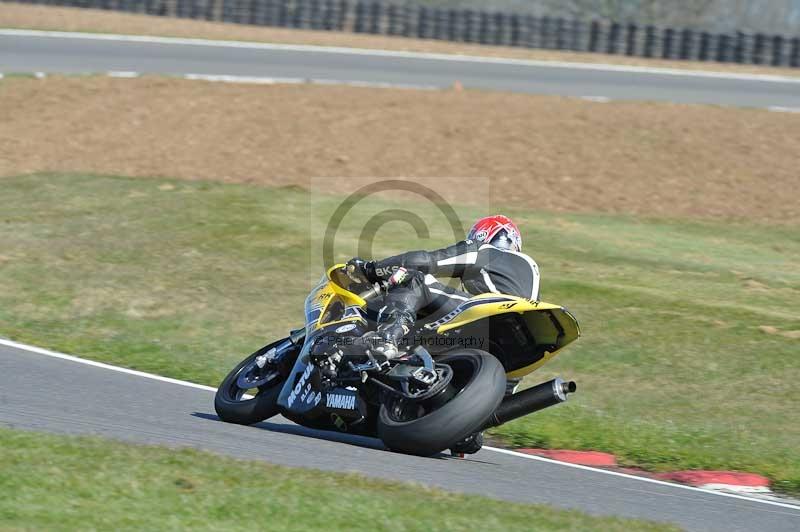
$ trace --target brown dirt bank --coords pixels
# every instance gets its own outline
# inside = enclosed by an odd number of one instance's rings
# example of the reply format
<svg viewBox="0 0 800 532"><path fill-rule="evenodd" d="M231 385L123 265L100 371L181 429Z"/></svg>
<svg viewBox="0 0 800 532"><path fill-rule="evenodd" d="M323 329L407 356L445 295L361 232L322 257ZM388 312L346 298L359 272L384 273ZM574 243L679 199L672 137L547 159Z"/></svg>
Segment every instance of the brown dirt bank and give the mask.
<svg viewBox="0 0 800 532"><path fill-rule="evenodd" d="M727 72L735 72L800 76L800 69L774 68L767 66L693 62L639 58L615 55L527 49L510 47L490 46L384 36L239 25L87 9L5 4L0 5L0 27L51 30L101 32L164 36L238 40L292 44L305 44L472 55L541 60L598 63Z"/></svg>
<svg viewBox="0 0 800 532"><path fill-rule="evenodd" d="M409 91L327 86L273 86L237 85L162 78L119 79L94 77L87 78L7 79L0 82L0 176L38 171L79 171L140 176L172 176L188 179L215 179L271 185L306 184L316 176L400 177L445 180L454 190L467 188L469 181L454 176L491 178L493 200L555 211L602 211L664 216L744 218L773 222L800 223L800 115L672 104L622 103L601 104L566 98L465 91Z"/></svg>

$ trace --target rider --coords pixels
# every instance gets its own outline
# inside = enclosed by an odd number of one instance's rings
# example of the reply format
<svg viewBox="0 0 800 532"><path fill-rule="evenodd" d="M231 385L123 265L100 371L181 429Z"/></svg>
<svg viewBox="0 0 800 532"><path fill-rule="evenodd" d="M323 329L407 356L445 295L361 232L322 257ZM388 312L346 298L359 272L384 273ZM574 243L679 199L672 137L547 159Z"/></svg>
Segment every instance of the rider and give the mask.
<svg viewBox="0 0 800 532"><path fill-rule="evenodd" d="M436 251L413 251L381 260L368 262L355 258L348 262L347 271L354 278L365 278L372 283L391 279L395 286L388 293L378 314L378 344L371 349L390 358L398 355L398 343L412 329L418 314L428 317L446 314L474 295L486 293L499 293L537 300L539 295L539 268L532 258L521 252L522 240L518 226L506 216L495 215L479 219L471 228L465 240ZM433 275L460 278L466 292L454 289L439 282Z"/></svg>
<svg viewBox="0 0 800 532"><path fill-rule="evenodd" d="M398 343L412 329L418 314L430 318L448 313L473 295L488 293L507 294L535 300L539 297L539 270L534 260L522 252L522 239L518 226L506 216L496 215L479 219L470 229L466 240L436 251L413 251L381 260L368 262L355 258L347 263L347 273L357 281L365 278L372 283L389 280L392 287L384 299L384 306L379 310L377 338L368 339L372 351L390 358L398 355ZM479 430L454 445L450 450L457 454L471 454L479 451L483 443L483 434ZM460 278L465 291L456 290L439 282L433 275ZM507 382L507 394L512 394L519 382L519 378Z"/></svg>

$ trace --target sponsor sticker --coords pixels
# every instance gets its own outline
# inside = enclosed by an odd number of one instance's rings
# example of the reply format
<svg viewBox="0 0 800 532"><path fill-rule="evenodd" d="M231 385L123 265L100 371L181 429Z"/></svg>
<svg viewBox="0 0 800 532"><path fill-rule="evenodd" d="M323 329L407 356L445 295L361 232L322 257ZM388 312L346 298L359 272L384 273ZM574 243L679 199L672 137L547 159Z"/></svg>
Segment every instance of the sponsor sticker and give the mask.
<svg viewBox="0 0 800 532"><path fill-rule="evenodd" d="M348 332L353 330L356 328L356 324L352 323L348 324L342 325L335 329L335 333L339 333L339 334Z"/></svg>
<svg viewBox="0 0 800 532"><path fill-rule="evenodd" d="M308 364L306 368L295 386L291 392L288 398L288 404L290 408L297 397L302 391L306 383L314 368L313 364Z"/></svg>
<svg viewBox="0 0 800 532"><path fill-rule="evenodd" d="M314 404L314 405L318 404L321 398L321 392L312 392L306 397L305 402L308 404Z"/></svg>
<svg viewBox="0 0 800 532"><path fill-rule="evenodd" d="M351 410L355 410L355 404L356 396L347 394L327 394L326 399L326 407L331 408Z"/></svg>
<svg viewBox="0 0 800 532"><path fill-rule="evenodd" d="M399 266L395 265L396 266L385 267L381 268L381 267L376 268L376 273L379 277L386 278L390 277L393 273L399 269Z"/></svg>
<svg viewBox="0 0 800 532"><path fill-rule="evenodd" d="M455 309L439 319L433 322L427 324L426 323L424 327L429 330L434 330L455 318L459 314L464 310L460 306Z"/></svg>
<svg viewBox="0 0 800 532"><path fill-rule="evenodd" d="M433 322L424 325L425 328L429 330L434 330L443 325L453 320L457 316L463 312L473 307L489 303L508 302L508 297L503 297L497 296L499 297L472 299L462 303L455 309L439 319Z"/></svg>

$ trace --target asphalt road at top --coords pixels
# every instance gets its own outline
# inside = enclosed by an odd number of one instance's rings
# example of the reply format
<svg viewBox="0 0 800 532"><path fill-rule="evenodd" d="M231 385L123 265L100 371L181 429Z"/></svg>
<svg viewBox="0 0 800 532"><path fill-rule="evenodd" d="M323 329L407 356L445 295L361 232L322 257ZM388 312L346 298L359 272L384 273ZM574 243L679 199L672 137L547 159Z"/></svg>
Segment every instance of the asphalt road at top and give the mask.
<svg viewBox="0 0 800 532"><path fill-rule="evenodd" d="M432 458L414 457L383 451L378 440L306 429L279 418L250 427L220 423L213 410L213 391L146 378L0 345L0 426L57 433L98 435L131 442L193 447L240 458L262 460L278 464L334 471L358 472L372 477L419 482L453 491L477 494L512 501L552 504L559 507L579 509L597 515L615 515L675 523L688 530L721 531L795 531L800 529L800 508L792 508L619 476L487 450L462 460L443 455Z"/></svg>
<svg viewBox="0 0 800 532"><path fill-rule="evenodd" d="M715 76L668 73L627 67L578 65L482 58L463 58L437 55L269 44L201 41L178 39L73 34L69 36L55 32L0 30L0 72L74 73L116 71L181 75L186 74L221 75L314 79L438 87L449 87L457 80L466 88L581 97L600 97L618 100L649 100L765 108L769 107L800 108L800 78L793 81L777 77L737 75Z"/></svg>

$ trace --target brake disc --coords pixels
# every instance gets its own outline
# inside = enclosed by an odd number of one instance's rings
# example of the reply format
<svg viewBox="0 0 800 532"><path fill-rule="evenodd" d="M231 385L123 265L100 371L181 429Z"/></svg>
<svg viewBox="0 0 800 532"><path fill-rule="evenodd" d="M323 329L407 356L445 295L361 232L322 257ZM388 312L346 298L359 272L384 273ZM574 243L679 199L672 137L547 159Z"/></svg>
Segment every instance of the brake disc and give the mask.
<svg viewBox="0 0 800 532"><path fill-rule="evenodd" d="M257 366L258 365L254 362L246 367L238 375L236 384L238 388L244 390L261 387L277 376L278 376L278 372L270 369L263 370Z"/></svg>
<svg viewBox="0 0 800 532"><path fill-rule="evenodd" d="M450 383L453 376L453 372L449 365L442 364L436 364L435 369L437 377L433 384L426 389L422 389L415 392L410 390L408 381L402 382L401 387L408 398L416 402L425 400L435 396L442 392Z"/></svg>

